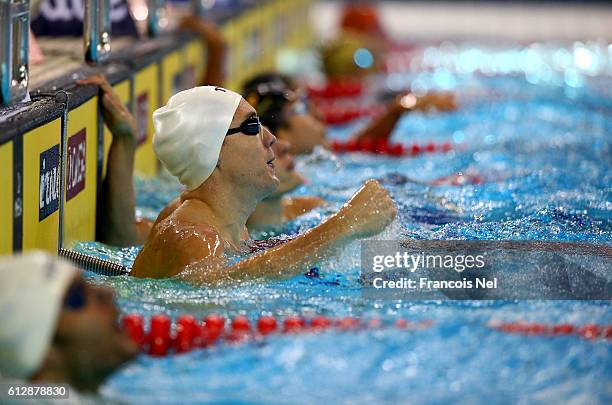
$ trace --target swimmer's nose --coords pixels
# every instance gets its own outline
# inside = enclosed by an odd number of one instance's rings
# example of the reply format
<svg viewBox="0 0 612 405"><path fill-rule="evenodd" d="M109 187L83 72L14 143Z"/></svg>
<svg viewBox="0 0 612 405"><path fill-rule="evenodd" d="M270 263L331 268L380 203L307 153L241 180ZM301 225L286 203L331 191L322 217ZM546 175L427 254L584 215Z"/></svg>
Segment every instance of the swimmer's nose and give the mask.
<svg viewBox="0 0 612 405"><path fill-rule="evenodd" d="M269 148L277 141L276 137L265 127L262 127L262 142L264 146L264 147Z"/></svg>
<svg viewBox="0 0 612 405"><path fill-rule="evenodd" d="M278 140L275 144L275 152L278 158L282 158L283 157L289 153L289 148L290 144L288 141L284 140Z"/></svg>

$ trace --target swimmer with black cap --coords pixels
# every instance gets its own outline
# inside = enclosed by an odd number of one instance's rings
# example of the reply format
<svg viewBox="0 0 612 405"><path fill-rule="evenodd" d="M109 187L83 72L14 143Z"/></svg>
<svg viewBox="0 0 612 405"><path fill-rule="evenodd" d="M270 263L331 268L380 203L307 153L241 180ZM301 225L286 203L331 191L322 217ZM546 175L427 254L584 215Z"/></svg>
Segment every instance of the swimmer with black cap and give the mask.
<svg viewBox="0 0 612 405"><path fill-rule="evenodd" d="M291 145L290 151L294 154L304 154L311 153L316 146L328 147L326 136L327 129L316 110L308 101L296 82L289 77L278 73L269 72L257 75L243 85L242 95L257 111L262 122L272 130L278 138L288 141ZM432 92L419 97L410 93L397 96L388 103L384 112L370 121L367 125L355 133L352 138L357 141L369 140L373 142L388 139L403 114L413 111L426 111L433 109L440 111L448 111L455 110L457 106L452 93L438 93Z"/></svg>
<svg viewBox="0 0 612 405"><path fill-rule="evenodd" d="M262 277L285 278L298 274L331 254L335 248L357 238L372 236L382 231L396 216L396 208L388 193L378 182L370 180L336 213L317 226L286 243L267 250L231 266L227 264L224 254L241 251L241 243L249 238L246 222L258 203L276 190L279 184L275 171L272 146L277 140L259 121L255 109L236 93L219 87L203 86L181 92L170 98L168 104L154 112L155 133L153 141L155 151L162 164L187 187L180 196L178 206L171 214L155 223L143 248L134 263L132 274L137 277L163 278L177 276L198 284L212 284L228 280L242 280Z"/></svg>

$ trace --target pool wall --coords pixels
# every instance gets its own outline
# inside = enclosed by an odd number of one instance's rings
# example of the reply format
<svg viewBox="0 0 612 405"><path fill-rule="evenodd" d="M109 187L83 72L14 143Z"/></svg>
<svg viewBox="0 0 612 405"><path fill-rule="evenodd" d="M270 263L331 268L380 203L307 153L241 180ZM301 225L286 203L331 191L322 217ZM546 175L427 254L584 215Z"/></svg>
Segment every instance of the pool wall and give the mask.
<svg viewBox="0 0 612 405"><path fill-rule="evenodd" d="M139 145L136 153L135 170L142 177L156 175L159 165L152 148L152 112L177 91L194 86L205 65L205 54L202 43L194 35L168 35L157 38L138 41L112 53L111 63L96 67L83 64L76 69L67 69L58 77L30 88L31 101L0 108L0 254L36 249L55 252L61 247L69 247L76 241L94 240L96 224L96 202L106 170L106 161L112 135L103 124L98 101L98 89L94 86L75 86L75 77L83 77L100 72L105 74L123 101L135 115L138 127ZM302 48L312 43L307 14L313 0L272 0L258 2L251 7L232 10L216 17L228 44L225 87L236 90L247 77L274 67L277 52L284 47ZM74 46L65 53L75 55Z"/></svg>

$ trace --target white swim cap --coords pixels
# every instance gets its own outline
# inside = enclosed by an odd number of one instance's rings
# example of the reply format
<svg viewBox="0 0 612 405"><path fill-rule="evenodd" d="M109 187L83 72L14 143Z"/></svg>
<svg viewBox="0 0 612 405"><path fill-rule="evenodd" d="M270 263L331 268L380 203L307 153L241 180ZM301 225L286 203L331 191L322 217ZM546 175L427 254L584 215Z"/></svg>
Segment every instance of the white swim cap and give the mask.
<svg viewBox="0 0 612 405"><path fill-rule="evenodd" d="M7 378L27 379L39 369L48 351L52 337L55 332L58 315L67 289L75 274L75 269L69 264L49 254L41 252L32 252L17 256L0 258L0 309L0 376Z"/></svg>
<svg viewBox="0 0 612 405"><path fill-rule="evenodd" d="M211 86L202 86L180 92L170 98L166 105L156 110L153 114L155 133L153 140L153 145L157 156L167 169L175 176L190 190L197 188L212 174L217 164L220 153L221 147L234 115L242 98L239 94L223 88Z"/></svg>

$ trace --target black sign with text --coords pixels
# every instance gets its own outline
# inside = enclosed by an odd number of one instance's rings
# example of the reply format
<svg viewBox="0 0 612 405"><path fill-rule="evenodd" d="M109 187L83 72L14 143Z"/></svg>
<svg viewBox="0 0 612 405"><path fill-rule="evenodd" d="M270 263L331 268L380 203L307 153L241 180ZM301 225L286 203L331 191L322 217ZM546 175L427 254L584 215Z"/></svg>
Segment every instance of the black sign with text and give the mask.
<svg viewBox="0 0 612 405"><path fill-rule="evenodd" d="M59 186L60 181L59 174L59 145L55 145L40 154L40 166L39 197L39 222L45 219L58 209L59 205L59 195L60 197Z"/></svg>

